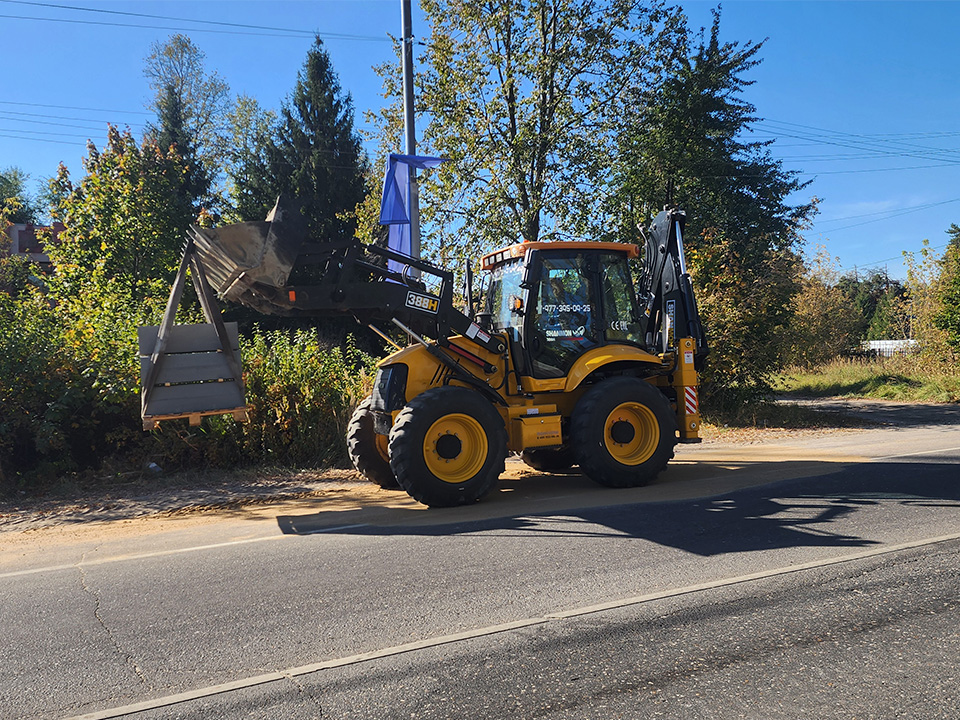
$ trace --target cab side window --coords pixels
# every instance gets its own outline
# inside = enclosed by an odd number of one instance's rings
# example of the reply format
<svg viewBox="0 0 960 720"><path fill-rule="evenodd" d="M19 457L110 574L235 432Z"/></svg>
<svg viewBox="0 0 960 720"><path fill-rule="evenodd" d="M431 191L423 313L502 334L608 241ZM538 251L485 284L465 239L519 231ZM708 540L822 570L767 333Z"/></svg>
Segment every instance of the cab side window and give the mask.
<svg viewBox="0 0 960 720"><path fill-rule="evenodd" d="M602 293L606 340L611 341L629 342L639 344L643 344L642 328L638 320L639 315L630 275L630 271L627 259L621 256L610 255L605 257L602 267Z"/></svg>

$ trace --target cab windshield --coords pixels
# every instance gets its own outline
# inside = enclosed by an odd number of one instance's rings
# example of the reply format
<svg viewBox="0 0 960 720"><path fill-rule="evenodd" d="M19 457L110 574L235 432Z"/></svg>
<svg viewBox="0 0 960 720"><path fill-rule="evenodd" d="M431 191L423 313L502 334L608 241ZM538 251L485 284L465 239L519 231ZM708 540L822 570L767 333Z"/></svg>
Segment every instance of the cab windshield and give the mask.
<svg viewBox="0 0 960 720"><path fill-rule="evenodd" d="M498 332L507 331L513 340L519 340L522 322L522 316L520 312L523 300L523 292L520 286L523 272L523 262L521 257L498 265L491 270L486 309L490 315L493 329Z"/></svg>

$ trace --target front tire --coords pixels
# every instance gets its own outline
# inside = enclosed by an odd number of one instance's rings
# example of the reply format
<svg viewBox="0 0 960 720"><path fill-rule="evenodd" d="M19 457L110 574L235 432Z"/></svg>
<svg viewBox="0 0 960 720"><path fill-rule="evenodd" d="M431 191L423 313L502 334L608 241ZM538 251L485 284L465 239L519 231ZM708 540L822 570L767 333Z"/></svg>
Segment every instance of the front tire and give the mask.
<svg viewBox="0 0 960 720"><path fill-rule="evenodd" d="M642 486L652 481L673 457L676 440L676 418L667 400L656 387L638 378L630 377L616 377L602 381L585 392L576 405L571 420L571 433L575 456L584 473L601 485L620 488Z"/></svg>
<svg viewBox="0 0 960 720"><path fill-rule="evenodd" d="M347 440L348 454L355 469L367 479L385 489L397 489L399 485L389 463L388 437L375 433L372 408L372 399L368 397L358 405L352 416L347 428Z"/></svg>
<svg viewBox="0 0 960 720"><path fill-rule="evenodd" d="M503 420L492 404L475 391L461 387L445 386L427 390L410 401L398 415L390 432L389 451L391 468L399 483L415 500L432 507L449 507L475 502L492 490L504 468L507 438Z"/></svg>

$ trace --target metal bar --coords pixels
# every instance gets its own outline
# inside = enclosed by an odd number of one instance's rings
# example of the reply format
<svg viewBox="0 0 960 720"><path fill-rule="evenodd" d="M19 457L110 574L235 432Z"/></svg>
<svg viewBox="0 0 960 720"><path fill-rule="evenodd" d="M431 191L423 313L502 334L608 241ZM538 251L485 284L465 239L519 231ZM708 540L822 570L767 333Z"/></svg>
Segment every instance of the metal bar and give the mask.
<svg viewBox="0 0 960 720"><path fill-rule="evenodd" d="M159 364L169 336L174 323L177 310L179 306L185 284L186 272L189 262L189 256L193 251L193 241L189 239L185 246L183 255L163 317L151 357L151 366L141 391L142 415L145 410L157 377L159 373Z"/></svg>
<svg viewBox="0 0 960 720"><path fill-rule="evenodd" d="M413 44L411 0L401 0L402 40L402 73L405 137L405 152L409 155L416 155L415 102L414 91ZM416 258L420 258L419 203L416 168L409 168L408 209L410 217L411 255Z"/></svg>
<svg viewBox="0 0 960 720"><path fill-rule="evenodd" d="M678 257L681 275L687 274L681 227L679 222L675 222Z"/></svg>
<svg viewBox="0 0 960 720"><path fill-rule="evenodd" d="M207 321L214 326L221 345L221 350L225 354L229 368L234 374L235 379L242 392L244 387L241 369L234 355L225 326L213 296L212 290L208 282L202 265L196 252L190 252L192 276Z"/></svg>
<svg viewBox="0 0 960 720"><path fill-rule="evenodd" d="M420 344L429 349L427 342L422 337L418 335L411 329L396 318L392 318L391 320L395 325L408 334L409 336Z"/></svg>
<svg viewBox="0 0 960 720"><path fill-rule="evenodd" d="M398 350L404 349L397 343L387 335L372 324L368 324L367 326L383 339Z"/></svg>
<svg viewBox="0 0 960 720"><path fill-rule="evenodd" d="M422 345L432 355L452 371L458 380L472 386L493 402L506 406L506 401L498 393L486 384L468 372L448 356L437 346L428 344L425 340L396 318L392 318L392 322L411 337Z"/></svg>

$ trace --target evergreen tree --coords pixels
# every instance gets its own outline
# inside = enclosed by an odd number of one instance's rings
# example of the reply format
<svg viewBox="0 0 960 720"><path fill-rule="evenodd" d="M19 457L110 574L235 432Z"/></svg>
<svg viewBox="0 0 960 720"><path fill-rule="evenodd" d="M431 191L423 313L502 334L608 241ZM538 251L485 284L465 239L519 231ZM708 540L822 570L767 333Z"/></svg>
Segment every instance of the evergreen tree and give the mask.
<svg viewBox="0 0 960 720"><path fill-rule="evenodd" d="M159 106L159 127L156 131L156 143L163 153L173 149L183 162L184 172L182 184L180 190L182 199L197 210L209 199L211 181L207 170L197 156L195 139L185 121L181 97L172 85L168 85Z"/></svg>
<svg viewBox="0 0 960 720"><path fill-rule="evenodd" d="M256 100L247 96L239 96L228 116L231 139L226 170L228 182L229 207L227 211L228 219L233 222L263 219L266 205L275 199L276 193L269 170L267 155L267 149L271 136L275 133L276 113L262 109Z"/></svg>
<svg viewBox="0 0 960 720"><path fill-rule="evenodd" d="M946 339L950 346L960 351L960 226L953 224L947 231L950 240L941 263L941 270L939 288L939 298L940 308L934 319L935 326L946 333Z"/></svg>
<svg viewBox="0 0 960 720"><path fill-rule="evenodd" d="M364 199L367 161L360 139L353 126L353 106L351 96L342 92L328 54L318 36L308 54L292 94L281 110L279 122L274 135L265 140L266 179L240 169L235 179L238 193L245 198L245 212L256 212L256 219L262 219L272 206L278 194L288 195L299 202L311 236L321 241L353 235L352 223L343 218L343 214L353 212Z"/></svg>
<svg viewBox="0 0 960 720"><path fill-rule="evenodd" d="M895 279L890 279L886 272L874 270L861 277L857 274L847 274L840 279L837 285L844 295L848 304L855 310L858 318L855 328L855 337L860 340L873 340L894 339L895 325L894 311L897 299L903 297L906 291L902 283Z"/></svg>
<svg viewBox="0 0 960 720"><path fill-rule="evenodd" d="M151 45L151 54L145 59L144 75L149 79L151 88L155 94L151 105L160 119L170 106L170 93L176 96L181 116L181 125L185 128L198 161L203 166L210 185L216 185L223 167L227 150L225 134L226 118L231 105L228 85L218 73L207 71L205 64L206 55L186 35L174 34L165 43L156 42Z"/></svg>
<svg viewBox="0 0 960 720"><path fill-rule="evenodd" d="M769 143L744 140L756 121L755 108L741 96L751 83L744 75L760 62L758 55L763 43L721 43L720 38L720 12L715 10L712 27L694 43L689 33L680 33L664 78L650 89L636 88L635 116L624 120L610 203L612 237L635 241L637 226L644 226L663 205L675 205L687 211L686 250L702 313L709 330L713 351L705 380L706 388L734 390L734 396L766 392L782 356L776 339L784 337L792 312L792 298L800 290L799 232L815 205L789 206L785 198L804 186L770 154Z"/></svg>

